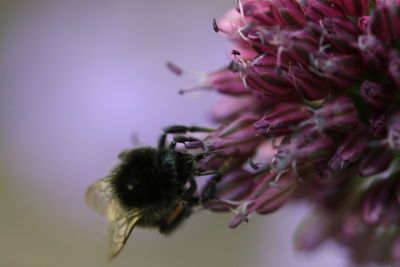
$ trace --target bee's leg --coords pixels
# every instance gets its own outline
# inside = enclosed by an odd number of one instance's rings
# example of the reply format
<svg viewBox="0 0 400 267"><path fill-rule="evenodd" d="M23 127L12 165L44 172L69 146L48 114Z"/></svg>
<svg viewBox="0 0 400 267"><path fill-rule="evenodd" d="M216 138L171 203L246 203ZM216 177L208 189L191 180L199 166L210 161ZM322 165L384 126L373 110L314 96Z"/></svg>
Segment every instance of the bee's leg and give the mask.
<svg viewBox="0 0 400 267"><path fill-rule="evenodd" d="M190 184L189 187L183 194L182 198L189 203L194 205L199 204L200 201L198 197L193 196L197 189L197 185L196 181L193 178L189 179L189 181Z"/></svg>
<svg viewBox="0 0 400 267"><path fill-rule="evenodd" d="M190 196L194 194L195 193L197 189L197 185L196 181L192 178L190 179L189 180L190 185L189 187L185 192L186 195L190 195Z"/></svg>
<svg viewBox="0 0 400 267"><path fill-rule="evenodd" d="M174 231L183 221L186 218L192 213L191 205L182 201L182 202L178 203L175 208L166 215L160 222L159 226L159 230L162 234L166 234L167 235Z"/></svg>
<svg viewBox="0 0 400 267"><path fill-rule="evenodd" d="M217 172L207 183L203 190L201 194L200 203L203 203L214 198L215 196L217 184L220 182L223 176L223 173L221 172Z"/></svg>
<svg viewBox="0 0 400 267"><path fill-rule="evenodd" d="M213 154L223 153L225 151L221 150L215 150L213 151L208 151L201 153L195 155L194 158L195 161L198 161L205 158L206 157Z"/></svg>
<svg viewBox="0 0 400 267"><path fill-rule="evenodd" d="M202 142L198 139L193 137L187 136L175 136L171 142L169 148L171 149L175 149L177 143L180 143L185 144L187 142L197 142L195 141ZM198 147L202 147L202 144L198 146ZM195 148L197 148L196 146Z"/></svg>
<svg viewBox="0 0 400 267"><path fill-rule="evenodd" d="M204 127L194 126L172 125L174 126L171 126L164 128L163 133L160 137L159 140L158 147L160 148L164 148L166 144L166 138L168 134L183 134L189 132L210 132L214 130L214 129Z"/></svg>

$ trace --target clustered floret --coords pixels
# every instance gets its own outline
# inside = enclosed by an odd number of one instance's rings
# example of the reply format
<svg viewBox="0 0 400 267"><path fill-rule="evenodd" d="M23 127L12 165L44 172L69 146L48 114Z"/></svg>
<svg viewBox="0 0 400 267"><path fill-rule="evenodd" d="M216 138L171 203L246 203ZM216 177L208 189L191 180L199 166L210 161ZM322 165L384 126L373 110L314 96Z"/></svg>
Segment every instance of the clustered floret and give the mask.
<svg viewBox="0 0 400 267"><path fill-rule="evenodd" d="M224 169L227 173L218 183L215 199L203 204L207 208L217 211L232 210L236 213L229 226L236 227L254 213L267 214L277 209L290 200L305 200L313 204L314 210L297 231L295 241L299 249L312 250L329 237L349 248L351 259L358 263L390 261L400 265L400 140L400 0L270 0L242 0L222 20L213 22L213 29L232 40L232 61L221 70L209 73L204 85L226 96L212 113L212 118L222 126L202 141L205 149L224 151L212 155L202 162L203 169ZM266 162L256 162L252 159L256 153L264 155Z"/></svg>

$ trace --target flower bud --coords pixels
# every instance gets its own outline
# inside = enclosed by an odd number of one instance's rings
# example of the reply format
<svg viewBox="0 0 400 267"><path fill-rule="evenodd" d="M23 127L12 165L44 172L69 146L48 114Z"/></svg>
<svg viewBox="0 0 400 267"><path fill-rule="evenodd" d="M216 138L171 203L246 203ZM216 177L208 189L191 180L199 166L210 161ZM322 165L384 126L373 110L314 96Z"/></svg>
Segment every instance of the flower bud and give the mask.
<svg viewBox="0 0 400 267"><path fill-rule="evenodd" d="M238 29L243 26L243 22L240 14L237 10L233 9L232 9L217 23L216 24L217 27L219 32L221 32L229 38L233 39L237 39L237 35L236 34Z"/></svg>
<svg viewBox="0 0 400 267"><path fill-rule="evenodd" d="M371 112L370 117L369 115L368 121L367 132L370 137L377 138L383 138L386 136L387 132L386 124L387 118L387 111L383 111L379 110L380 111Z"/></svg>
<svg viewBox="0 0 400 267"><path fill-rule="evenodd" d="M358 125L359 121L358 114L354 104L351 99L345 96L341 96L331 99L327 99L319 109L315 111L312 117L304 123L312 124L314 125L314 129L319 131L323 131L327 129L333 130L341 132L346 132L354 128Z"/></svg>
<svg viewBox="0 0 400 267"><path fill-rule="evenodd" d="M294 238L295 248L301 251L311 251L315 249L325 241L325 240L330 234L331 230L331 226L333 223L333 218L330 217L329 214L321 210L315 210L307 216L301 223L297 228L295 234Z"/></svg>
<svg viewBox="0 0 400 267"><path fill-rule="evenodd" d="M288 75L282 61L279 67L277 67L277 57L270 55L265 55L250 66L245 70L245 81L249 88L266 94L272 96L276 96L289 94L293 94L297 96L295 92L293 87L288 80Z"/></svg>
<svg viewBox="0 0 400 267"><path fill-rule="evenodd" d="M288 201L296 187L297 181L297 176L292 172L288 172L280 177L278 181L267 184L263 183L258 184L253 192L255 197L254 202L254 206L251 207L258 213L261 214L266 214L271 212L279 208Z"/></svg>
<svg viewBox="0 0 400 267"><path fill-rule="evenodd" d="M327 78L333 82L338 84L341 89L346 89L356 83L361 79L360 74L361 76L363 70L360 67L362 63L358 55L339 55L337 56L324 54L314 55L312 63L312 67L315 68L315 72L319 73L322 76Z"/></svg>
<svg viewBox="0 0 400 267"><path fill-rule="evenodd" d="M396 5L387 4L385 5L381 5L373 14L371 18L370 25L370 31L379 39L383 41L392 41L398 39L400 36L400 6Z"/></svg>
<svg viewBox="0 0 400 267"><path fill-rule="evenodd" d="M394 91L387 87L380 84L376 82L366 80L361 84L360 89L360 94L364 101L376 108L380 109L386 107L388 102L392 99L394 95Z"/></svg>
<svg viewBox="0 0 400 267"><path fill-rule="evenodd" d="M353 46L357 39L360 34L360 30L350 19L344 18L326 18L322 21L326 34L325 32L324 36L333 46L335 48L339 51L346 54L352 54L357 53L357 49Z"/></svg>
<svg viewBox="0 0 400 267"><path fill-rule="evenodd" d="M358 174L363 177L367 177L381 172L388 168L392 159L392 154L390 150L385 146L381 146L377 147L374 147L367 151L361 160L358 165Z"/></svg>
<svg viewBox="0 0 400 267"><path fill-rule="evenodd" d="M306 13L308 18L318 23L321 20L327 17L343 17L344 15L343 9L338 1L332 0L307 0L305 1L306 5Z"/></svg>
<svg viewBox="0 0 400 267"><path fill-rule="evenodd" d="M299 103L284 103L280 104L277 104L273 106L265 113L263 117L254 124L257 134L261 134L265 136L279 136L290 133L293 129L293 127L303 120L308 119L311 115L310 111L305 108L305 106Z"/></svg>
<svg viewBox="0 0 400 267"><path fill-rule="evenodd" d="M295 26L300 27L305 25L305 18L304 13L299 4L296 0L278 0L274 1L274 3L276 7L276 9L272 10L277 12L275 17L279 19L279 24L284 27L287 26Z"/></svg>
<svg viewBox="0 0 400 267"><path fill-rule="evenodd" d="M377 39L374 35L370 34L363 35L359 35L357 43L357 47L361 53L364 67L365 66L366 70L372 73L380 73L382 70L387 68L387 62L389 59L387 49L382 43L381 41Z"/></svg>
<svg viewBox="0 0 400 267"><path fill-rule="evenodd" d="M301 94L306 100L310 101L319 100L323 99L329 95L329 89L327 85L326 79L323 78L314 74L307 69L297 66L293 65L289 67L289 74L291 78L291 81L293 85Z"/></svg>
<svg viewBox="0 0 400 267"><path fill-rule="evenodd" d="M341 0L341 4L346 14L354 17L358 17L363 16L368 14L369 6L369 0Z"/></svg>
<svg viewBox="0 0 400 267"><path fill-rule="evenodd" d="M361 127L355 131L352 131L347 134L341 144L336 151L332 158L329 160L328 165L329 169L334 172L342 170L347 167L351 163L356 161L359 159L366 148L368 139L369 138L365 135L365 131L364 127Z"/></svg>
<svg viewBox="0 0 400 267"><path fill-rule="evenodd" d="M303 164L311 164L325 160L331 156L334 145L332 139L328 136L324 134L319 134L318 132L312 131L307 127L294 137L288 136L283 139L281 144L278 148L277 152L273 158L272 163L272 168L277 171L287 170L288 168L292 168L294 163L298 165Z"/></svg>
<svg viewBox="0 0 400 267"><path fill-rule="evenodd" d="M319 47L319 40L321 32L320 27L316 27L310 23L308 26L300 30L295 31L291 31L285 34L284 45L288 48L284 50L284 54L288 56L292 61L297 61L305 66L310 65L310 55L317 52Z"/></svg>
<svg viewBox="0 0 400 267"><path fill-rule="evenodd" d="M229 162L230 166L235 166L236 164L240 164L248 159L254 152L261 140L256 134L255 130L253 127L254 122L258 120L258 117L250 114L245 114L234 121L226 125L223 125L204 140L206 151L221 151L220 153L212 154L202 161L202 166L206 169L218 169Z"/></svg>
<svg viewBox="0 0 400 267"><path fill-rule="evenodd" d="M345 39L348 39L348 41L353 41L357 39L358 35L362 34L361 33L359 28L354 22L347 18L341 18L335 17L333 18L327 18L323 19L322 24L327 32L330 33L334 34L336 36L341 37Z"/></svg>
<svg viewBox="0 0 400 267"><path fill-rule="evenodd" d="M215 196L216 200L206 205L210 209L214 211L227 211L234 207L228 203L219 200L239 201L246 197L254 186L255 181L253 175L247 171L240 169L236 169L225 175L217 185L216 190Z"/></svg>
<svg viewBox="0 0 400 267"><path fill-rule="evenodd" d="M234 73L227 68L222 69L222 70L214 72L208 74L208 82L211 88L225 94L235 95L239 95L248 94L248 89L246 89L238 73Z"/></svg>
<svg viewBox="0 0 400 267"><path fill-rule="evenodd" d="M327 163L321 162L322 163L316 166L315 174L311 176L314 183L318 186L317 191L321 191L324 198L327 198L327 193L333 193L333 194L337 193L338 189L333 186L343 184L344 181L347 181L356 175L356 169L350 165L343 169L339 171L338 167L337 169L329 168L329 165ZM315 192L317 202L322 200L318 199L319 192ZM338 201L337 199L332 202ZM340 160L338 160L339 164L340 164ZM327 201L330 202L332 201Z"/></svg>
<svg viewBox="0 0 400 267"><path fill-rule="evenodd" d="M264 26L275 26L280 22L276 16L276 7L272 3L268 1L249 0L242 3L243 14L246 18L250 20L249 23L256 22L254 23L260 24ZM240 6L238 6L236 10L240 13Z"/></svg>
<svg viewBox="0 0 400 267"><path fill-rule="evenodd" d="M395 5L400 6L400 0L375 0L375 6L378 8L384 7L388 5Z"/></svg>
<svg viewBox="0 0 400 267"><path fill-rule="evenodd" d="M353 211L352 211L344 217L342 224L338 233L338 237L341 242L349 243L352 242L366 233L367 229L366 225L363 220L362 217L362 208L361 210L359 206L355 207Z"/></svg>
<svg viewBox="0 0 400 267"><path fill-rule="evenodd" d="M242 222L246 220L248 216L256 212L260 214L264 214L269 213L279 208L287 201L288 201L296 187L297 181L296 175L292 172L286 173L277 180L277 173L269 172L267 173L261 174L254 188L250 194L246 199L247 204L237 209L237 215L231 220L230 225L231 228L235 228Z"/></svg>
<svg viewBox="0 0 400 267"><path fill-rule="evenodd" d="M389 205L391 200L390 193L390 184L386 181L380 181L369 188L365 195L363 199L363 217L365 222L370 225L374 225L378 224L382 221L384 216L386 215L387 209Z"/></svg>

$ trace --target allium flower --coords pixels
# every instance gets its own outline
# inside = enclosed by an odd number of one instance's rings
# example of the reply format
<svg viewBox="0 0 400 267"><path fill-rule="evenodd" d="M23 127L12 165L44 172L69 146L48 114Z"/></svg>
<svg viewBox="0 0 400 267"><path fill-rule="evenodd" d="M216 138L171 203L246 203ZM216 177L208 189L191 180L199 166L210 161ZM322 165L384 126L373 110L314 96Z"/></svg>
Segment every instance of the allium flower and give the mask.
<svg viewBox="0 0 400 267"><path fill-rule="evenodd" d="M237 6L222 19L213 23L214 30L233 41L232 60L224 69L208 74L203 86L227 95L211 113L211 118L222 126L202 141L206 151L223 150L206 158L202 164L204 169L220 169L225 174L217 183L214 199L202 204L206 208L217 211L231 210L235 214L229 226L235 228L255 213L268 214L290 201L309 201L315 209L299 228L296 234L296 246L302 250L313 250L325 240L332 239L349 249L351 260L357 263L380 262L400 263L400 133L400 0L269 0L239 0Z"/></svg>

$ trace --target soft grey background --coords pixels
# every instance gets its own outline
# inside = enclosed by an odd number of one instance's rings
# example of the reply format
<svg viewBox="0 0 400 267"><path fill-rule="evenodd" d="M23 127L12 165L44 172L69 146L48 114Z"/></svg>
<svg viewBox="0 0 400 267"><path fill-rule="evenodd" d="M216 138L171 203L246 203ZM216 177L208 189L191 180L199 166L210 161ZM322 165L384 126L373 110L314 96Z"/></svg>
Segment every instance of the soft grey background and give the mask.
<svg viewBox="0 0 400 267"><path fill-rule="evenodd" d="M130 145L131 135L136 133L146 143L155 144L161 128L172 123L207 125L206 112L215 101L215 95L207 93L181 96L176 93L179 88L191 86L197 82L191 77L177 78L165 69L164 61L171 60L188 69L207 70L215 69L227 62L228 42L213 32L211 22L213 17L220 17L236 3L228 0L214 1L174 0L166 1L106 0L0 1L0 207L1 211L0 230L0 266L164 266L322 266L344 266L338 249L325 249L316 258L297 253L291 248L291 236L295 225L305 210L300 207L289 208L273 216L253 217L251 223L234 230L228 229L227 224L231 216L206 212L193 216L179 231L167 238L154 231L136 229L121 255L111 264L106 261L106 220L86 208L82 197L89 184L105 175L114 162L118 153Z"/></svg>

